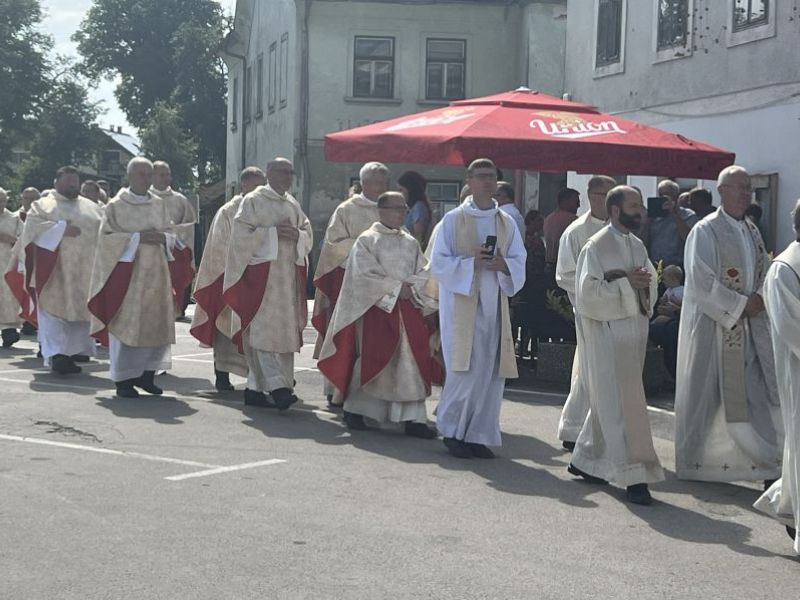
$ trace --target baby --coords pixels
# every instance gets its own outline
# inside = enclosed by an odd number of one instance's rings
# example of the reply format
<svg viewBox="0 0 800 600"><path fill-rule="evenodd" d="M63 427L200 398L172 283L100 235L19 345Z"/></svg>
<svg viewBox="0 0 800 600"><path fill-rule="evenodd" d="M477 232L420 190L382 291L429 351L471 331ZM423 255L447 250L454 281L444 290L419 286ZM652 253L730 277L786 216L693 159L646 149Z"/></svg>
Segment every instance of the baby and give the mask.
<svg viewBox="0 0 800 600"><path fill-rule="evenodd" d="M660 299L659 303L659 307L668 309L671 315L661 314L654 319L653 323L665 323L677 317L680 311L682 305L684 289L683 283L684 277L683 269L676 265L671 265L664 268L662 275L662 281L667 289Z"/></svg>

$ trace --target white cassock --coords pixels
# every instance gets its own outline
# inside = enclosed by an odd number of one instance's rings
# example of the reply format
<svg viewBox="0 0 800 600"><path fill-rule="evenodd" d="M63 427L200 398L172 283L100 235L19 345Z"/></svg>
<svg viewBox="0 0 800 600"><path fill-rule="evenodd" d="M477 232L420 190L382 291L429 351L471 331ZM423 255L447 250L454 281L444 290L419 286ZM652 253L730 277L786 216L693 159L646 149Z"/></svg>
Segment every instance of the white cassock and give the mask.
<svg viewBox="0 0 800 600"><path fill-rule="evenodd" d="M764 285L764 298L771 325L779 393L786 437L783 455L782 477L755 503L755 507L776 518L783 523L795 529L800 529L800 243L794 241L785 252L777 257L767 275ZM794 551L800 555L800 537L795 536Z"/></svg>
<svg viewBox="0 0 800 600"><path fill-rule="evenodd" d="M574 308L576 304L575 293L577 263L580 252L588 240L605 226L606 222L592 216L591 212L587 212L569 225L560 239L558 257L556 268L556 281L559 287L567 292L570 303ZM581 374L580 361L582 355L580 329L581 325L579 315L575 313L576 338L577 344L573 364L570 390L561 415L558 430L558 440L575 442L583 426L589 410L588 390L585 379Z"/></svg>
<svg viewBox="0 0 800 600"><path fill-rule="evenodd" d="M749 296L760 290L770 262L758 230L747 220L736 221L720 208L697 224L688 235L685 252L686 283L680 321L675 408L676 425L675 438L677 476L682 479L710 481L729 481L774 479L780 476L783 447L783 428L779 404L768 318L764 312L753 318L744 317L743 312Z"/></svg>
<svg viewBox="0 0 800 600"><path fill-rule="evenodd" d="M38 329L37 334L45 366L50 366L50 359L54 356L60 354L69 356L80 355L94 356L96 345L94 340L90 335L89 321L69 321L56 316L46 311L39 306L37 312ZM66 221L59 221L35 239L34 244L39 247L51 251L55 251L61 243L67 225Z"/></svg>
<svg viewBox="0 0 800 600"><path fill-rule="evenodd" d="M623 487L644 483L653 483L664 479L663 471L654 449L648 416L642 378L649 327L649 320L657 295L657 274L649 259L643 243L631 233L626 234L609 225L591 238L579 255L576 279L576 308L581 320L581 347L585 352L581 362L590 391L590 410L577 440L571 461L578 469ZM652 276L650 290L634 291L625 275L634 269L644 267Z"/></svg>
<svg viewBox="0 0 800 600"><path fill-rule="evenodd" d="M457 208L446 214L436 231L430 269L439 282L440 323L446 378L437 410L437 427L442 436L467 442L493 446L501 446L499 419L505 378L516 376L516 366L508 312L508 300L524 286L526 253L522 238L514 220L495 206L488 210L480 210L469 197ZM504 254L510 275L483 270L476 272L471 249L483 243L490 234L498 237L497 248Z"/></svg>

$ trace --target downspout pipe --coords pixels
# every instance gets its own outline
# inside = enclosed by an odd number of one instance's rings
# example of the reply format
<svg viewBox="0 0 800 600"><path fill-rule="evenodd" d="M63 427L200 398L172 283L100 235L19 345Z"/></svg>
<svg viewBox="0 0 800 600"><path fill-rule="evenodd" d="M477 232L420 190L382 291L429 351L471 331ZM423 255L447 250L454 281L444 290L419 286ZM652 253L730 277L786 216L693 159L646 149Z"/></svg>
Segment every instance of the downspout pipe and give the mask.
<svg viewBox="0 0 800 600"><path fill-rule="evenodd" d="M310 213L311 191L311 186L309 168L308 145L309 125L309 110L310 100L309 93L310 85L309 81L310 77L309 24L310 16L313 0L304 0L304 12L302 21L300 38L301 42L300 55L301 62L300 77L300 107L298 141L298 153L302 167L303 184L301 205L306 214Z"/></svg>

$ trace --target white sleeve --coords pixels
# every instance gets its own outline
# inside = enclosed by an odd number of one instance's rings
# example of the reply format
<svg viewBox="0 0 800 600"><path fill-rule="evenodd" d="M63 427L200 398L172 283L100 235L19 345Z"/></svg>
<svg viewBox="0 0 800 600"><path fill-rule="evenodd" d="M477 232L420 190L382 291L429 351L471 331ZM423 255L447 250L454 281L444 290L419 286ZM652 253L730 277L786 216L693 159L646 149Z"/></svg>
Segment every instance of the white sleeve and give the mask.
<svg viewBox="0 0 800 600"><path fill-rule="evenodd" d="M132 234L130 239L124 251L119 260L119 262L125 262L127 263L134 262L136 255L137 250L140 242L140 232L136 232Z"/></svg>
<svg viewBox="0 0 800 600"><path fill-rule="evenodd" d="M60 244L65 232L67 225L66 221L60 220L37 238L34 243L38 246L51 252L56 250Z"/></svg>

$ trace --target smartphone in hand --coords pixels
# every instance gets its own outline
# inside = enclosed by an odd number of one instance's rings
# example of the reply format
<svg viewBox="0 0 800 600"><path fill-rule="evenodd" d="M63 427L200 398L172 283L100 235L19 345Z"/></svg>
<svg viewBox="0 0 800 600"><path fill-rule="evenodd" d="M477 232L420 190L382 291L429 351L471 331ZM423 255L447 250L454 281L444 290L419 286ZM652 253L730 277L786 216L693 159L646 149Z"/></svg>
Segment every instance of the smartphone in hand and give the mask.
<svg viewBox="0 0 800 600"><path fill-rule="evenodd" d="M662 195L657 197L649 197L647 200L647 207L648 217L651 219L661 218L667 216L667 211L664 207L664 203L668 199Z"/></svg>
<svg viewBox="0 0 800 600"><path fill-rule="evenodd" d="M487 259L492 258L494 255L497 243L497 237L492 235L488 235L484 244L484 253Z"/></svg>

